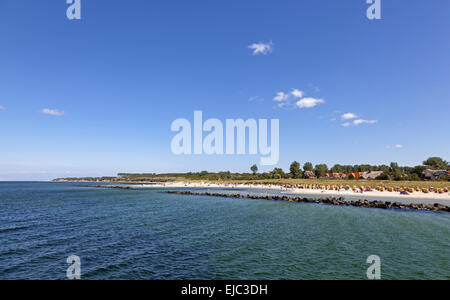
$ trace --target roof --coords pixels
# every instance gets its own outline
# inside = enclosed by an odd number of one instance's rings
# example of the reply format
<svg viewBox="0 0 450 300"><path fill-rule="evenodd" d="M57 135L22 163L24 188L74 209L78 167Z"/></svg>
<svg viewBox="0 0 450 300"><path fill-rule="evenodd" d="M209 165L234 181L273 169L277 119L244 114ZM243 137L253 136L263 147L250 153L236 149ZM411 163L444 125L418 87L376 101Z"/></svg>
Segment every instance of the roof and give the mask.
<svg viewBox="0 0 450 300"><path fill-rule="evenodd" d="M335 177L335 178L338 177L343 177L346 175L343 173L326 173L325 175L330 178Z"/></svg>
<svg viewBox="0 0 450 300"><path fill-rule="evenodd" d="M352 175L353 175L353 177L357 179L361 177L363 174L362 172L353 172L351 173L346 173L345 176L348 177Z"/></svg>
<svg viewBox="0 0 450 300"><path fill-rule="evenodd" d="M375 179L382 175L385 172L381 171L371 171L367 172L364 172L362 176L365 179Z"/></svg>
<svg viewBox="0 0 450 300"><path fill-rule="evenodd" d="M305 171L304 173L304 177L310 177L308 178L315 177L316 177L314 172L312 171Z"/></svg>
<svg viewBox="0 0 450 300"><path fill-rule="evenodd" d="M422 177L429 178L445 176L450 176L450 172L445 170L437 170L427 169L422 172Z"/></svg>

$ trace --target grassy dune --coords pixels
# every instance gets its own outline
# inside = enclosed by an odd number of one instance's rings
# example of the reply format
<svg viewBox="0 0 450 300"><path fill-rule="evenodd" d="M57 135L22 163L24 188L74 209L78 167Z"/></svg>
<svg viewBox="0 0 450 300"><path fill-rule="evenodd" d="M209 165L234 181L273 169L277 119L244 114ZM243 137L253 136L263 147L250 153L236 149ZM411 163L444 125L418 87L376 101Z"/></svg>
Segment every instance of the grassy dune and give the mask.
<svg viewBox="0 0 450 300"><path fill-rule="evenodd" d="M224 183L235 184L239 183L246 184L273 184L280 185L284 184L291 185L322 185L329 186L327 185L344 186L355 186L359 187L362 186L370 188L384 187L385 188L418 188L422 189L437 188L446 188L450 190L450 182L440 181L391 181L369 180L355 180L323 179L274 179L272 180L244 180L240 181L236 180L230 181L204 181L202 182L219 183ZM200 180L194 180L196 181L188 180L192 182L200 182Z"/></svg>

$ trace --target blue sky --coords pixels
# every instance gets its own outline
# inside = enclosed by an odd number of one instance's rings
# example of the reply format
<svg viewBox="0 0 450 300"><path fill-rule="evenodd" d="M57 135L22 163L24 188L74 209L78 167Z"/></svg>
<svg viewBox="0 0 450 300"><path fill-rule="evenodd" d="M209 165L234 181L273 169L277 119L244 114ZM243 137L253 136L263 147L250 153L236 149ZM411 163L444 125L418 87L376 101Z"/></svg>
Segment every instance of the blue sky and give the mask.
<svg viewBox="0 0 450 300"><path fill-rule="evenodd" d="M248 171L250 166L259 161L259 156L176 156L171 153L170 142L175 134L169 130L172 121L178 118L192 119L194 110L202 110L205 118L280 119L280 167L287 169L291 161L336 164L381 164L396 161L403 165L417 165L430 156L440 156L449 161L450 92L450 2L446 0L382 0L382 20L368 20L366 16L367 3L363 0L204 1L82 0L82 20L66 19L67 5L64 0L0 0L0 180L44 180L56 177L113 175L119 172L163 172L212 170ZM314 107L300 108L292 92L294 88L303 92L303 97L324 100ZM248 47L255 43L269 45L272 51L256 54ZM284 106L273 99L281 92L291 95ZM341 118L346 113L354 114L348 121ZM356 120L377 121L371 123Z"/></svg>

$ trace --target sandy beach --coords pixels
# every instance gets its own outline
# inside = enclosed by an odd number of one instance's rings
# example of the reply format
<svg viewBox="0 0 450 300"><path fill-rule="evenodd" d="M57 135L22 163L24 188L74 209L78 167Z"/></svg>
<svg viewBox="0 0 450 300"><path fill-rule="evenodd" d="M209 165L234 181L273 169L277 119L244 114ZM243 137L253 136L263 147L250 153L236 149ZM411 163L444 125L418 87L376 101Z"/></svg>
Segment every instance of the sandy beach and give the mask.
<svg viewBox="0 0 450 300"><path fill-rule="evenodd" d="M246 184L223 184L199 182L171 182L162 184L160 183L131 186L135 188L209 188L232 189L246 189L271 190L283 192L296 195L307 195L328 196L357 197L384 198L410 200L416 200L431 201L435 200L444 201L450 201L450 193L445 193L441 194L437 193L427 193L419 192L411 193L407 195L403 195L398 192L391 192L385 191L383 192L374 190L367 192L348 190L342 189L338 191L336 190L309 189L285 188L278 185Z"/></svg>

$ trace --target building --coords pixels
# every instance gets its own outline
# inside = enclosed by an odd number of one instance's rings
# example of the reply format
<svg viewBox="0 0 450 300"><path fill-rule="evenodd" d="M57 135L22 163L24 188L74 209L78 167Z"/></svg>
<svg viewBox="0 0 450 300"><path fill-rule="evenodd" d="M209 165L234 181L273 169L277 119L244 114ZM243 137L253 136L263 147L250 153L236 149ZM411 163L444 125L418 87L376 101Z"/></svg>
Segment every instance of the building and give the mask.
<svg viewBox="0 0 450 300"><path fill-rule="evenodd" d="M362 174L362 178L367 179L376 179L384 173L383 171L367 171L369 172L365 172Z"/></svg>
<svg viewBox="0 0 450 300"><path fill-rule="evenodd" d="M310 179L315 179L316 177L314 172L312 171L305 171L303 175L303 178Z"/></svg>
<svg viewBox="0 0 450 300"><path fill-rule="evenodd" d="M350 177L352 174L354 178L357 179L361 178L361 177L363 174L363 172L353 172L351 173L347 173L346 172L345 177Z"/></svg>
<svg viewBox="0 0 450 300"><path fill-rule="evenodd" d="M324 177L326 178L333 179L343 179L347 176L343 173L326 173Z"/></svg>
<svg viewBox="0 0 450 300"><path fill-rule="evenodd" d="M450 178L450 172L445 170L434 170L428 169L424 171L423 171L420 177L422 178L434 180L438 180L443 179Z"/></svg>

